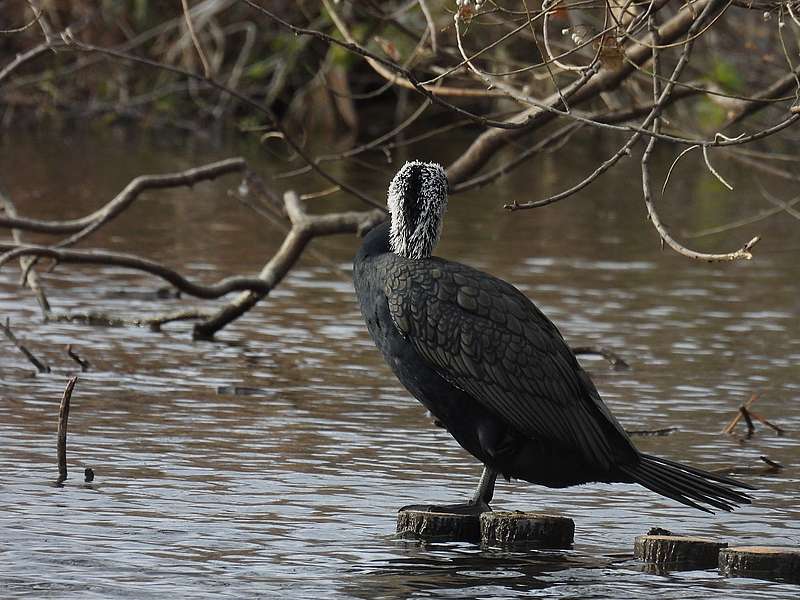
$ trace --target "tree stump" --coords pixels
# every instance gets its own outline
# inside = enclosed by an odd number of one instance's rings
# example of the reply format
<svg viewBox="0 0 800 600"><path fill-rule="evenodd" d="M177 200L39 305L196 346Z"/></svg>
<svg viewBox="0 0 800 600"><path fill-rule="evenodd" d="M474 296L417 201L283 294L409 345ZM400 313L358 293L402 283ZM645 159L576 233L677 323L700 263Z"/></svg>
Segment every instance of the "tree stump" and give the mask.
<svg viewBox="0 0 800 600"><path fill-rule="evenodd" d="M571 547L574 539L574 523L572 519L564 517L531 512L507 511L493 511L483 513L480 518L481 543L488 546L518 546L522 545L531 547L560 549Z"/></svg>
<svg viewBox="0 0 800 600"><path fill-rule="evenodd" d="M707 538L684 536L662 535L644 535L635 537L634 556L657 570L698 569L707 569L717 566L720 549L727 547L727 543Z"/></svg>
<svg viewBox="0 0 800 600"><path fill-rule="evenodd" d="M396 531L400 537L433 541L466 541L476 543L480 540L480 534L481 528L479 515L475 514L442 513L409 507L398 511Z"/></svg>
<svg viewBox="0 0 800 600"><path fill-rule="evenodd" d="M719 570L721 574L729 576L743 576L767 579L779 579L794 582L800 582L800 547L739 546L723 549L719 555Z"/></svg>

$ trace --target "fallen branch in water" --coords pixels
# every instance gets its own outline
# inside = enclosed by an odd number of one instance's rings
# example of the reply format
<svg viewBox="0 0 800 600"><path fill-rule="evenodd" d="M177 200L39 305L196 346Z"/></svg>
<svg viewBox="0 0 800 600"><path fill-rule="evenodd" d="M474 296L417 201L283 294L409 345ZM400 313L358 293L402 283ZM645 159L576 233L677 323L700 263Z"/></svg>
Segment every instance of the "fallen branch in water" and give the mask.
<svg viewBox="0 0 800 600"><path fill-rule="evenodd" d="M36 297L43 315L46 320L51 313L51 308L34 266L36 263L36 258L20 258L21 281L27 284ZM9 220L17 218L16 208L13 202L0 190L0 204ZM20 230L12 227L11 231L14 242L19 245L23 245L24 241Z"/></svg>
<svg viewBox="0 0 800 600"><path fill-rule="evenodd" d="M113 265L147 272L163 278L184 293L203 299L215 299L234 291L244 292L219 311L210 316L198 311L187 311L150 320L138 320L135 324L147 324L156 328L165 322L209 317L194 327L194 336L200 338L209 338L226 325L246 312L269 293L283 278L300 256L308 243L315 237L344 233L363 233L385 219L385 214L379 210L357 212L353 211L322 215L308 215L297 194L290 190L284 196L284 208L292 226L279 250L263 268L257 278L229 277L211 285L203 285L192 282L176 271L160 263L134 255L99 251L83 251L41 246L0 246L7 251L0 258L0 266L15 258L29 256L50 258L62 263ZM129 323L123 320L100 315L99 319L122 325ZM81 320L80 316L67 315L66 320Z"/></svg>
<svg viewBox="0 0 800 600"><path fill-rule="evenodd" d="M24 256L35 256L53 259L58 263L88 264L118 266L146 272L162 278L183 292L196 297L206 299L215 299L232 292L247 290L268 292L271 288L260 279L243 277L231 277L223 279L214 284L204 285L192 282L176 271L156 261L129 254L101 251L86 251L62 249L46 246L31 246L11 247L0 244L0 249L8 250L0 258L0 269L7 261Z"/></svg>
<svg viewBox="0 0 800 600"><path fill-rule="evenodd" d="M82 358L74 351L70 343L66 348L67 353L69 357L75 361L81 368L82 372L88 371L90 365L89 361Z"/></svg>
<svg viewBox="0 0 800 600"><path fill-rule="evenodd" d="M51 221L20 217L14 212L0 217L0 226L51 234L72 233L69 237L52 246L34 245L0 243L0 268L12 259L31 262L43 258L52 259L54 263L108 265L143 271L162 278L181 292L201 299L216 299L232 292L243 292L219 311L186 309L150 318L126 319L101 313L75 314L55 314L47 310L44 318L53 321L83 322L92 325L115 326L150 326L154 331L170 321L201 320L194 328L194 337L209 338L226 325L246 312L275 287L292 267L314 237L345 233L363 233L386 218L384 210L350 211L321 215L308 215L298 195L291 191L285 194L282 202L264 204L258 211L275 223L289 221L290 227L279 250L266 264L257 277L228 277L214 284L204 285L191 281L177 271L159 262L131 254L97 250L72 250L65 247L74 244L124 212L144 190L189 185L233 172L247 172L247 165L243 158L233 158L174 173L136 177L114 198L99 209L81 218L64 221ZM261 196L270 197L270 191L254 173L248 173L246 189L253 189Z"/></svg>
<svg viewBox="0 0 800 600"><path fill-rule="evenodd" d="M0 217L0 227L9 227L21 230L52 234L74 233L71 237L60 242L57 246L62 247L71 245L108 223L129 208L142 192L152 189L161 189L175 187L191 186L198 182L212 180L226 174L244 172L247 168L247 163L243 158L235 157L177 172L151 175L142 175L135 178L116 196L100 208L81 218L59 221L27 218L9 214Z"/></svg>
<svg viewBox="0 0 800 600"><path fill-rule="evenodd" d="M577 347L573 347L572 350L575 355L597 355L601 356L610 363L610 365L616 369L625 369L629 368L629 364L620 356L611 350L605 347L591 346L581 346Z"/></svg>
<svg viewBox="0 0 800 600"><path fill-rule="evenodd" d="M44 362L40 360L23 344L18 339L10 328L10 321L7 317L4 325L1 321L0 323L0 327L8 340L12 342L36 368L39 373L50 373L50 367Z"/></svg>
<svg viewBox="0 0 800 600"><path fill-rule="evenodd" d="M171 173L138 176L129 182L122 191L100 208L84 217L62 221L34 219L19 216L10 200L0 193L0 202L5 210L5 215L0 215L0 227L11 227L15 245L0 245L0 267L13 257L19 257L22 277L36 295L45 319L52 321L78 321L109 326L132 325L147 325L156 329L164 323L179 319L169 315L131 321L105 315L91 314L57 314L53 312L39 282L38 275L33 267L41 256L52 258L57 262L83 262L95 264L110 264L143 270L162 277L179 289L184 289L181 284L194 285L178 273L160 264L130 255L64 250L64 246L70 246L106 225L127 210L141 194L147 190L194 185L199 182L212 180L227 174L246 171L247 163L243 158L235 157ZM248 288L246 278L233 278L221 282L215 286L199 286L194 289L206 297L218 297L230 292ZM20 234L22 230L51 234L74 234L52 246L30 246L24 244ZM195 318L204 318L194 310ZM253 282L256 287L260 286L260 282Z"/></svg>
<svg viewBox="0 0 800 600"><path fill-rule="evenodd" d="M668 427L664 428L645 430L626 430L626 433L630 436L665 436L679 431L680 429L677 427Z"/></svg>
<svg viewBox="0 0 800 600"><path fill-rule="evenodd" d="M78 379L76 375L70 379L67 384L63 393L59 411L57 446L57 455L59 474L57 485L60 485L68 476L66 459L67 428L70 408L71 394Z"/></svg>
<svg viewBox="0 0 800 600"><path fill-rule="evenodd" d="M379 210L364 211L356 212L352 211L325 215L308 215L300 198L294 191L287 191L283 198L285 211L292 225L280 248L263 268L258 277L264 284L264 290L254 290L241 294L210 318L194 325L194 337L202 339L210 338L226 325L252 308L256 303L267 295L271 289L281 281L298 259L307 245L314 237L344 233L362 234L385 219L385 214Z"/></svg>
<svg viewBox="0 0 800 600"><path fill-rule="evenodd" d="M775 474L780 472L786 467L782 464L763 455L758 458L765 464L756 466L736 466L712 470L711 472L715 474L726 475L752 475Z"/></svg>
<svg viewBox="0 0 800 600"><path fill-rule="evenodd" d="M200 320L210 318L211 312L194 309L188 309L165 314L139 318L127 319L97 312L81 313L68 313L55 315L49 320L55 322L62 322L79 323L92 326L107 327L148 327L153 331L160 331L163 324L174 322L192 320Z"/></svg>
<svg viewBox="0 0 800 600"><path fill-rule="evenodd" d="M732 434L739 422L744 419L747 426L746 439L751 438L755 432L755 427L753 423L753 418L772 429L779 435L783 435L785 432L782 428L772 423L759 414L754 412L751 408L752 403L758 398L758 394L753 394L747 402L740 406L737 413L722 431L723 434Z"/></svg>

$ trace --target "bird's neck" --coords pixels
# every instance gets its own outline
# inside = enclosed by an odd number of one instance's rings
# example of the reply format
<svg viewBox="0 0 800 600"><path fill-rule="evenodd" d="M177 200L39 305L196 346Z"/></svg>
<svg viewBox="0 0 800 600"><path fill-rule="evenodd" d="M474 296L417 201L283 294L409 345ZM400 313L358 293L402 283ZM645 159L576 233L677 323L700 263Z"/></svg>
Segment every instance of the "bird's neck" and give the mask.
<svg viewBox="0 0 800 600"><path fill-rule="evenodd" d="M390 229L390 225L389 221L385 221L371 230L365 237L356 258L356 263L367 258L376 256L390 252L389 235Z"/></svg>

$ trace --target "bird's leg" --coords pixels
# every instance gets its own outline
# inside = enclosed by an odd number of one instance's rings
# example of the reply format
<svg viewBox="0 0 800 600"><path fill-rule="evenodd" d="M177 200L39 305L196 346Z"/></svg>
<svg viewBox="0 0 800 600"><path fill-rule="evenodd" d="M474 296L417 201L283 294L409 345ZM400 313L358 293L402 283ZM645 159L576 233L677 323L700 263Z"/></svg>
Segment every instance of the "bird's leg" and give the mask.
<svg viewBox="0 0 800 600"><path fill-rule="evenodd" d="M493 496L498 472L493 470L489 466L485 466L477 488L470 503L479 504L483 503L488 508Z"/></svg>
<svg viewBox="0 0 800 600"><path fill-rule="evenodd" d="M418 510L426 512L443 513L470 514L478 515L484 512L489 512L492 510L489 504L492 500L496 481L498 473L487 466L485 466L477 488L472 498L468 502L450 505L412 505L406 506L400 509L401 511L408 510Z"/></svg>

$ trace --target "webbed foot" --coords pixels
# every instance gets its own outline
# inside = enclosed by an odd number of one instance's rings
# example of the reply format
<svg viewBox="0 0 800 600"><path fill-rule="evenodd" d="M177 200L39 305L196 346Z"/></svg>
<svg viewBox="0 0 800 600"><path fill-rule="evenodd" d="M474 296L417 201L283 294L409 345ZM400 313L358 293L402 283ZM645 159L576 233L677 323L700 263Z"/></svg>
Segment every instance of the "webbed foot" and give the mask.
<svg viewBox="0 0 800 600"><path fill-rule="evenodd" d="M412 510L417 511L442 514L446 513L462 515L466 516L471 515L478 516L485 512L491 512L492 509L489 504L492 500L494 491L495 483L498 473L489 467L485 467L475 493L471 499L463 503L443 505L421 504L408 505L401 508L399 512Z"/></svg>
<svg viewBox="0 0 800 600"><path fill-rule="evenodd" d="M414 504L405 506L400 509L401 512L410 510L417 511L435 513L444 513L464 515L473 515L477 516L485 512L491 512L492 508L486 503L482 501L478 502L470 501L461 503L444 505L422 504Z"/></svg>

